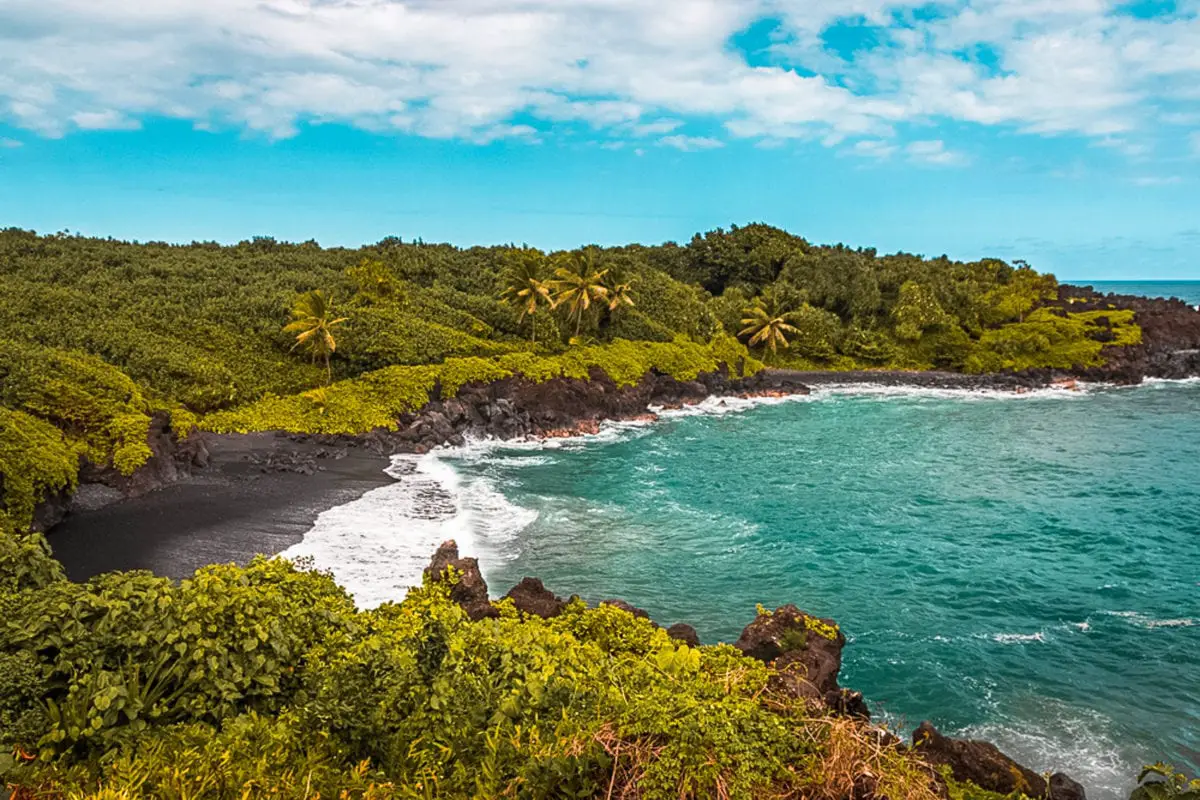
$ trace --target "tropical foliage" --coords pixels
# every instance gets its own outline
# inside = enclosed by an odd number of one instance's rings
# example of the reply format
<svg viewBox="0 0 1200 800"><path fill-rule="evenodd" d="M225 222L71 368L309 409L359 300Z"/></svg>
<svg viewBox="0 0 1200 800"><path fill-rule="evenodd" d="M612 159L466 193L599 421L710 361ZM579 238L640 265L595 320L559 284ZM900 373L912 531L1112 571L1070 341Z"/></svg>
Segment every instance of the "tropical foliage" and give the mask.
<svg viewBox="0 0 1200 800"><path fill-rule="evenodd" d="M403 604L361 613L329 578L277 560L207 568L180 584L139 573L105 575L84 585L67 582L35 527L39 501L74 489L81 464L131 475L151 457L152 435L186 436L191 430L351 433L392 426L436 392L452 397L464 384L520 375L535 382L602 371L624 386L654 370L686 381L726 364L736 375L762 368L745 344L785 365L840 369L883 366L981 371L1098 365L1110 347L1137 345L1142 333L1132 315L1096 301L1060 303L1054 278L996 260L969 262L816 245L766 225L698 234L690 243L544 253L525 247L466 248L389 239L354 250L260 238L235 245L140 243L0 230L0 556L0 776L26 798L422 798L437 797L844 798L870 790L879 796L932 798L937 790L928 770L854 721L827 716L776 690L765 667L725 647L688 648L623 611L572 604L560 619L522 619L508 606L497 620L470 623L440 585L417 590ZM1137 800L1193 791L1165 771ZM951 797L985 797L972 787L951 783Z"/></svg>
<svg viewBox="0 0 1200 800"><path fill-rule="evenodd" d="M525 618L503 603L500 619L471 623L439 583L412 591L403 603L360 613L330 578L276 560L206 568L179 584L140 573L108 575L83 585L66 582L36 539L8 559L0 547L0 753L0 778L21 790L52 796L147 798L248 798L589 797L696 798L843 797L864 779L896 796L934 799L933 773L901 752L880 747L860 723L829 717L772 686L768 669L727 646L692 648L675 642L650 623L609 605L590 610L576 600L556 619Z"/></svg>
<svg viewBox="0 0 1200 800"><path fill-rule="evenodd" d="M82 461L130 475L152 455L147 441L153 429L180 436L198 424L217 429L361 430L364 425L393 426L396 413L421 404L430 387L511 374L587 374L584 364L628 376L649 368L691 374L694 365L726 360L754 365L734 336L778 366L827 369L892 368L981 371L1088 367L1104 362L1106 348L1138 344L1141 333L1131 313L1106 307L1102 301L1060 303L1056 281L1025 266L989 259L972 262L817 245L770 226L751 225L701 234L685 245L595 247L549 254L529 247L460 248L391 238L354 250L260 238L233 245L140 243L0 230L0 287L6 302L0 321L0 488L5 516L29 525L38 499L71 488Z"/></svg>
<svg viewBox="0 0 1200 800"><path fill-rule="evenodd" d="M769 350L775 355L779 347L789 347L788 335L799 334L799 329L789 323L790 313L780 311L773 297L759 297L753 305L744 309L745 316L741 321L745 327L738 336L749 337L748 344L752 347L759 346Z"/></svg>
<svg viewBox="0 0 1200 800"><path fill-rule="evenodd" d="M607 271L597 268L595 255L592 250L587 249L579 253L566 257L564 266L555 269L555 279L549 284L554 292L554 305L562 307L569 321L573 322L575 338L580 335L582 325L595 303L601 303L607 299L609 290L605 283Z"/></svg>
<svg viewBox="0 0 1200 800"><path fill-rule="evenodd" d="M541 252L530 248L523 248L509 254L503 276L504 288L500 296L519 311L518 321L529 319L531 341L536 342L537 327L534 323L534 317L541 308L554 309L555 303L551 295L551 285L546 277L547 259Z"/></svg>

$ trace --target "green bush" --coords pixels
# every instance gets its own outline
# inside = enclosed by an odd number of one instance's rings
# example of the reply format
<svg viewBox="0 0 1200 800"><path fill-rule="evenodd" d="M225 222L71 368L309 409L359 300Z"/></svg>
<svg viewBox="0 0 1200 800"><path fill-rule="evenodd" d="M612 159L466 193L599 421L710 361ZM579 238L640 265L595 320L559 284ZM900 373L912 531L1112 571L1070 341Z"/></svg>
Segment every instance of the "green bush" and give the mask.
<svg viewBox="0 0 1200 800"><path fill-rule="evenodd" d="M31 523L36 504L43 496L63 490L73 490L76 483L82 447L67 440L59 429L50 424L22 412L0 407L0 487L4 491L0 496L4 513L12 524L25 528Z"/></svg>
<svg viewBox="0 0 1200 800"><path fill-rule="evenodd" d="M1073 369L1103 365L1102 350L1106 345L1119 346L1141 343L1141 330L1133 321L1133 311L1068 313L1060 315L1050 308L1042 308L1028 314L1022 322L1012 323L984 332L973 355L966 360L965 370L976 373L1039 368ZM1112 342L1105 342L1101 332L1110 334Z"/></svg>
<svg viewBox="0 0 1200 800"><path fill-rule="evenodd" d="M259 561L247 568L211 567L179 586L144 574L110 575L83 585L56 583L31 596L8 625L0 659L0 715L15 721L7 742L38 759L0 764L9 784L85 798L158 798L467 797L592 798L610 792L652 800L680 798L842 797L863 774L894 795L933 800L931 775L899 750L880 749L861 723L827 717L796 697L773 689L769 668L727 646L689 648L646 621L609 605L590 610L576 600L557 619L524 618L503 602L499 618L472 623L439 583L411 591L403 603L358 613L326 577L297 571L282 561Z"/></svg>

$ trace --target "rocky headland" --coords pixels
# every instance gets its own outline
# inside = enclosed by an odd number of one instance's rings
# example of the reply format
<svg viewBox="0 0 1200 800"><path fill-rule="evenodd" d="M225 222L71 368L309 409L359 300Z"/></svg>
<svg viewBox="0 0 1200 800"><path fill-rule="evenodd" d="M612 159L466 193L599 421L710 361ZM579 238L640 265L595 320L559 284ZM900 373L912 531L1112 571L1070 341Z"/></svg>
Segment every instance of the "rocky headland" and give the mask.
<svg viewBox="0 0 1200 800"><path fill-rule="evenodd" d="M772 687L807 702L813 709L855 719L863 726L870 727L870 712L862 694L841 686L838 681L846 639L835 620L815 617L790 604L772 610L762 609L746 627L732 647L772 668ZM1052 800L1085 800L1084 788L1062 771L1043 775L1016 762L989 742L945 736L926 720L913 732L909 744L884 727L870 729L884 747L909 748L939 774L946 771L955 781L972 783L988 791L1007 796L1021 795ZM456 542L448 540L437 549L424 573L428 579L450 583L450 597L475 621L500 616L498 602L509 601L521 615L551 618L561 614L576 597L564 598L547 589L539 579L526 577L495 602L475 558L460 556ZM665 629L669 636L691 646L701 645L696 632L689 624L678 622ZM650 620L648 613L616 598L599 602Z"/></svg>

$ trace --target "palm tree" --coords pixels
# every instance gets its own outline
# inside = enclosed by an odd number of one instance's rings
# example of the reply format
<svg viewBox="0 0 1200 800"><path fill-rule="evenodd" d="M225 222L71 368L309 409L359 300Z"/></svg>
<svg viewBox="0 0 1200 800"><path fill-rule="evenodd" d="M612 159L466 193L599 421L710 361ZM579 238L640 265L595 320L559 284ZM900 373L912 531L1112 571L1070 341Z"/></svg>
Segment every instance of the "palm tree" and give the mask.
<svg viewBox="0 0 1200 800"><path fill-rule="evenodd" d="M751 348L759 344L771 350L772 354L777 353L777 347L781 346L786 349L790 346L786 335L799 333L798 329L787 322L791 314L779 312L774 302L766 303L761 297L756 299L754 304L744 309L742 323L745 327L738 336L750 336L748 344Z"/></svg>
<svg viewBox="0 0 1200 800"><path fill-rule="evenodd" d="M636 305L632 296L632 280L620 282L610 274L606 276L605 287L607 291L608 309L611 314L615 314L619 310L626 306L632 307Z"/></svg>
<svg viewBox="0 0 1200 800"><path fill-rule="evenodd" d="M333 318L333 300L320 290L313 290L300 295L297 299L291 311L293 321L282 329L287 333L295 333L296 342L291 349L303 348L308 351L314 360L323 359L327 374L327 383L332 383L331 356L336 350L337 344L332 332L333 328L347 321L348 317Z"/></svg>
<svg viewBox="0 0 1200 800"><path fill-rule="evenodd" d="M530 317L531 341L536 342L536 327L533 318L542 305L552 309L555 304L552 298L549 283L543 279L547 261L540 251L529 249L514 251L509 255L508 264L503 275L504 287L501 293L501 298L520 311L519 321L524 321L525 317Z"/></svg>
<svg viewBox="0 0 1200 800"><path fill-rule="evenodd" d="M575 322L575 337L579 336L583 318L590 309L593 302L605 301L608 297L609 291L604 282L608 270L597 270L592 252L586 251L570 256L566 265L555 270L556 279L550 282L550 288L556 293L553 298L555 306L566 305L567 316Z"/></svg>

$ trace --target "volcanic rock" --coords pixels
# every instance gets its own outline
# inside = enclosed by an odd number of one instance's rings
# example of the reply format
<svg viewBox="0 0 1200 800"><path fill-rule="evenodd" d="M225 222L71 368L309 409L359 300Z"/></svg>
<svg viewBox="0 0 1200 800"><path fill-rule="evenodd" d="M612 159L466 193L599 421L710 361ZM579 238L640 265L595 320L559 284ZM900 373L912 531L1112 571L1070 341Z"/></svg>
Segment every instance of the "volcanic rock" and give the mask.
<svg viewBox="0 0 1200 800"><path fill-rule="evenodd" d="M562 599L546 589L540 579L525 577L504 596L511 599L518 610L526 614L537 616L546 619L560 615L567 603Z"/></svg>
<svg viewBox="0 0 1200 800"><path fill-rule="evenodd" d="M677 623L667 628L666 632L670 637L683 643L691 647L699 647L701 643L694 627L685 623Z"/></svg>
<svg viewBox="0 0 1200 800"><path fill-rule="evenodd" d="M988 742L958 739L943 735L927 720L913 734L912 740L915 750L934 766L948 766L954 779L961 782L970 782L986 790L1005 795L1019 792L1030 797L1048 797L1052 800L1085 800L1084 791L1080 785L1061 773L1054 774L1048 784L1044 777L1019 764Z"/></svg>
<svg viewBox="0 0 1200 800"><path fill-rule="evenodd" d="M432 580L441 581L452 580L447 571L452 567L457 574L450 593L451 600L460 605L473 621L491 617L496 617L500 614L489 601L487 586L479 569L477 559L473 558L460 558L457 545L454 540L448 540L440 544L424 574Z"/></svg>
<svg viewBox="0 0 1200 800"><path fill-rule="evenodd" d="M841 653L847 641L834 621L815 618L792 605L785 605L773 611L760 614L744 630L734 646L745 654L774 666L777 671L776 681L779 687L793 694L823 703L831 693L840 696L841 692L837 679L841 664ZM857 703L847 705L861 711Z"/></svg>

